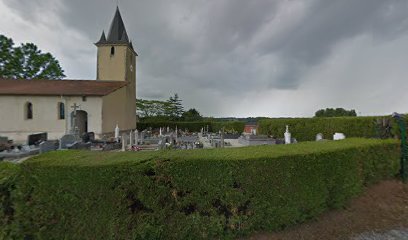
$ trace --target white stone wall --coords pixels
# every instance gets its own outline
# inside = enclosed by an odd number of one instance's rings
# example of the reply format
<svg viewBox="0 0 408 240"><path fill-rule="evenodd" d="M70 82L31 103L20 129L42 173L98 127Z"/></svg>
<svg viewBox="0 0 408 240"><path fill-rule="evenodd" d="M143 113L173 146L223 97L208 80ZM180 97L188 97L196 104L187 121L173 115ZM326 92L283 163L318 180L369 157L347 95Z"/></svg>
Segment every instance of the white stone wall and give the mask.
<svg viewBox="0 0 408 240"><path fill-rule="evenodd" d="M98 137L102 132L102 97L86 97L86 101L83 101L82 97L52 96L0 96L0 136L6 136L15 141L23 143L27 141L27 135L35 133L44 132L48 132L48 139L57 139L70 130L71 119L70 118L72 110L71 106L75 103L80 106L79 110L85 110L88 114L88 132L94 132ZM27 102L31 102L33 107L33 119L26 119L25 112L25 106ZM62 101L65 105L65 120L59 120L58 103Z"/></svg>

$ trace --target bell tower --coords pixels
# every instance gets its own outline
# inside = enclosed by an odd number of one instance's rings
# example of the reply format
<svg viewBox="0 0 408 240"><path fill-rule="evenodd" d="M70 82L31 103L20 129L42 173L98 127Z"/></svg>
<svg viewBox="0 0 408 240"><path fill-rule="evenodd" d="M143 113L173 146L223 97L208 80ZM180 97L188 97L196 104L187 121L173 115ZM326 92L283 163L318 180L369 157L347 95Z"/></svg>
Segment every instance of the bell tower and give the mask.
<svg viewBox="0 0 408 240"><path fill-rule="evenodd" d="M135 84L136 78L136 57L138 56L133 47L132 43L129 39L118 7L117 6L115 14L110 26L109 32L107 38L103 30L100 40L95 44L98 48L97 53L97 80L126 81L130 82L131 84Z"/></svg>
<svg viewBox="0 0 408 240"><path fill-rule="evenodd" d="M136 57L138 56L133 47L132 43L129 39L127 32L118 7L117 8L109 29L108 35L103 31L99 41L95 44L97 47L97 74L96 81L125 81L126 85L113 93L103 97L103 122L102 126L104 132L110 132L118 124L121 130L130 130L136 128Z"/></svg>

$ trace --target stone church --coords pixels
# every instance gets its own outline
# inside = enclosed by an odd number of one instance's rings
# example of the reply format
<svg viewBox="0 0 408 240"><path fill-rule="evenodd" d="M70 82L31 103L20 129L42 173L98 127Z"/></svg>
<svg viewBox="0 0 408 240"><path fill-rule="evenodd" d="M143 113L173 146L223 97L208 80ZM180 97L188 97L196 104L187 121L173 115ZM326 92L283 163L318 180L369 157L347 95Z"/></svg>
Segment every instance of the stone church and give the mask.
<svg viewBox="0 0 408 240"><path fill-rule="evenodd" d="M43 132L48 132L48 139L57 139L66 134L75 131L80 134L87 132L94 132L96 139L112 135L117 124L121 130L128 131L136 129L136 59L137 55L127 34L119 9L117 8L107 36L103 32L99 41L95 44L97 48L97 75L96 80L54 80L38 79L34 80L20 79L0 79L0 136L6 136L16 142L26 142L28 135Z"/></svg>

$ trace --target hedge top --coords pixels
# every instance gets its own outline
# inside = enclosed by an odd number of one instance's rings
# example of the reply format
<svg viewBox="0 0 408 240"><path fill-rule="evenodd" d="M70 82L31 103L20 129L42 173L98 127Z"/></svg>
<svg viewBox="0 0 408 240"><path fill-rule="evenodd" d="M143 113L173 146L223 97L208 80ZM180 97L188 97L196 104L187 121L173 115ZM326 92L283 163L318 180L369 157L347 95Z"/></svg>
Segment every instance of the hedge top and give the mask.
<svg viewBox="0 0 408 240"><path fill-rule="evenodd" d="M236 148L212 149L178 150L167 151L169 150L150 152L101 152L79 151L56 151L40 155L32 158L24 162L23 165L35 165L39 164L43 166L78 167L95 167L108 165L137 164L153 160L191 161L222 161L226 160L237 161L257 159L261 158L268 159L286 156L313 154L330 152L338 150L386 144L396 144L398 140L390 139L385 140L373 139L351 138L346 140L338 141L302 142L302 143L287 145L271 145L255 146Z"/></svg>

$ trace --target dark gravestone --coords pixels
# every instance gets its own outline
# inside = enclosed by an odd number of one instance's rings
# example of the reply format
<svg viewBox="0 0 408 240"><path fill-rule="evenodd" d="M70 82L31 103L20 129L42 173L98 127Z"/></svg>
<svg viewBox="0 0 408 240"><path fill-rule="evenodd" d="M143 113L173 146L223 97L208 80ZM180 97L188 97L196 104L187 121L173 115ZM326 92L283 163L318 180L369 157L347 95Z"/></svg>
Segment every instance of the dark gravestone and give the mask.
<svg viewBox="0 0 408 240"><path fill-rule="evenodd" d="M57 150L59 146L59 141L57 140L50 140L52 141L47 141L40 143L39 147L40 149L40 153L43 153L51 151Z"/></svg>
<svg viewBox="0 0 408 240"><path fill-rule="evenodd" d="M42 142L47 140L47 133L45 132L41 133L40 133L28 135L28 145L37 145Z"/></svg>
<svg viewBox="0 0 408 240"><path fill-rule="evenodd" d="M77 140L75 136L76 135L71 134L67 134L63 136L62 136L60 140L60 148L63 149L68 149L68 145L69 146L75 143Z"/></svg>

